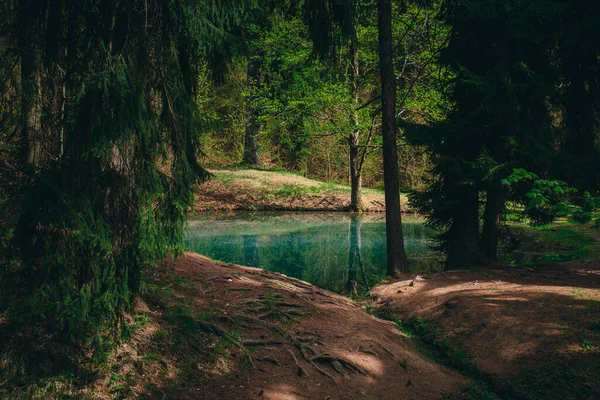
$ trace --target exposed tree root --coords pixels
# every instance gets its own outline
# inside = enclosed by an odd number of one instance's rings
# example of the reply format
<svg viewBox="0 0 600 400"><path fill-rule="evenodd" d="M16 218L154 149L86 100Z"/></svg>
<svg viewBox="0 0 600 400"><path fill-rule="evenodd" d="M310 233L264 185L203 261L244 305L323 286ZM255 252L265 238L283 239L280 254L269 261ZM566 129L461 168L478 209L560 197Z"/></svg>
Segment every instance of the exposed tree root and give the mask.
<svg viewBox="0 0 600 400"><path fill-rule="evenodd" d="M296 303L284 302L277 302L276 301L275 306L283 307L296 308L302 308L302 305Z"/></svg>
<svg viewBox="0 0 600 400"><path fill-rule="evenodd" d="M302 377L303 376L309 377L309 376L304 368L299 363L296 356L295 355L292 350L288 348L287 350L295 364L298 368L298 376Z"/></svg>
<svg viewBox="0 0 600 400"><path fill-rule="evenodd" d="M361 346L359 346L358 349L358 351L368 354L375 355L373 356L379 357L379 354L373 350L372 349L364 348Z"/></svg>
<svg viewBox="0 0 600 400"><path fill-rule="evenodd" d="M339 367L342 366L347 368L358 374L369 375L357 365L343 358L331 355L332 354L319 354L312 358L311 361L324 361L330 363L334 369L338 370ZM338 363L339 365L334 364Z"/></svg>
<svg viewBox="0 0 600 400"><path fill-rule="evenodd" d="M313 367L314 368L320 373L325 376L326 376L330 379L335 382L335 378L317 365L315 362L312 361L310 362Z"/></svg>
<svg viewBox="0 0 600 400"><path fill-rule="evenodd" d="M379 341L377 342L392 358L394 357L394 353L385 346L380 342Z"/></svg>
<svg viewBox="0 0 600 400"><path fill-rule="evenodd" d="M275 315L280 315L284 316L289 319L292 320L294 319L294 316L306 316L306 314L298 311L296 310L270 310L265 313L258 315L257 318L262 319Z"/></svg>
<svg viewBox="0 0 600 400"><path fill-rule="evenodd" d="M263 362L269 362L276 365L280 366L281 365L279 361L274 357L268 356L260 357L262 356L257 356L254 358L258 361Z"/></svg>
<svg viewBox="0 0 600 400"><path fill-rule="evenodd" d="M221 337L222 337L235 346L241 349L245 347L234 338L224 329L217 325L213 323L201 320L196 320L201 329L206 331L211 332Z"/></svg>
<svg viewBox="0 0 600 400"><path fill-rule="evenodd" d="M290 342L293 347L287 350L298 369L298 376L308 376L306 369L300 364L293 350L294 347L309 364L321 374L335 382L335 377L318 365L317 362L323 362L329 364L338 374L347 375L346 369L358 374L365 375L369 375L354 363L341 357L336 356L326 353L320 353L313 348L310 344L317 344L325 346L323 342L319 340L318 335L308 332L314 336L304 337L300 337L288 330L276 324L265 321L258 317L242 314L238 314L226 320L239 324L238 320L245 320L249 322L249 326L258 325L275 332L281 335ZM282 344L285 342L278 340L249 340L241 342L244 345L275 345ZM377 356L377 353L371 350L370 354Z"/></svg>
<svg viewBox="0 0 600 400"><path fill-rule="evenodd" d="M297 337L297 340L302 343L318 344L319 345L325 346L324 342L320 341L318 338L314 337Z"/></svg>

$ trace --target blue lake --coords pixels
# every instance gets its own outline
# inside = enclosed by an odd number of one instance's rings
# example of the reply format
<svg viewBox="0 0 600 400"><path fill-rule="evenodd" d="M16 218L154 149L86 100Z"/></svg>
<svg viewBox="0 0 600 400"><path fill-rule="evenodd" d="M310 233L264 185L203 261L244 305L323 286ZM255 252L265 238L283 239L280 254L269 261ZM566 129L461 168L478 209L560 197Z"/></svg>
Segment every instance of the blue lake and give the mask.
<svg viewBox="0 0 600 400"><path fill-rule="evenodd" d="M349 292L352 280L356 281L361 290L368 289L385 276L386 258L385 220L383 214L350 215L345 213L240 213L226 216L197 218L189 221L186 234L186 249L219 261L262 268L307 281L320 287L340 293ZM426 272L441 269L441 256L432 250L434 231L425 226L423 217L403 215L403 226L406 250L412 269Z"/></svg>

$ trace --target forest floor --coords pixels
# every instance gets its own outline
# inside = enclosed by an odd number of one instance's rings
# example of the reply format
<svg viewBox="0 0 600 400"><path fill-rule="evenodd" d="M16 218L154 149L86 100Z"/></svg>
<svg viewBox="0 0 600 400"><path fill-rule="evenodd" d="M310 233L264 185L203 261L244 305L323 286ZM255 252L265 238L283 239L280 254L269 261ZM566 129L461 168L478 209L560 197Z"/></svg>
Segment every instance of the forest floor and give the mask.
<svg viewBox="0 0 600 400"><path fill-rule="evenodd" d="M482 268L425 275L407 275L401 280L385 281L372 289L369 296L350 299L287 276L258 269L217 262L189 252L181 258L144 271L144 293L128 321L134 332L129 340L111 349L103 364L82 363L31 384L0 386L0 399L44 399L67 398L104 399L296 399L572 399L597 399L600 388L600 233L591 229L560 226L538 231L528 250L546 254L547 261L524 262L517 266ZM568 262L551 261L578 258Z"/></svg>
<svg viewBox="0 0 600 400"><path fill-rule="evenodd" d="M210 169L212 178L200 186L194 207L196 212L219 212L239 210L251 211L349 211L351 190L349 186L323 182L305 178L297 174L289 172L242 168L228 168L226 169ZM384 211L384 192L380 190L363 188L362 192L364 211L379 212ZM406 197L402 195L401 200L404 213L410 211Z"/></svg>
<svg viewBox="0 0 600 400"><path fill-rule="evenodd" d="M138 304L136 320L139 326L131 340L114 349L108 360L95 374L96 379L84 385L70 384L68 394L78 397L99 399L136 398L165 400L170 399L298 399L437 399L459 393L469 384L469 379L439 364L420 352L407 336L395 328L394 323L374 317L348 298L322 290L312 285L283 275L252 268L216 262L194 253L186 253L184 257L147 271L148 292ZM47 392L45 398L52 398L52 392Z"/></svg>
<svg viewBox="0 0 600 400"><path fill-rule="evenodd" d="M380 316L395 321L399 329L414 339L424 351L444 364L472 378L502 398L519 399L595 399L600 397L600 233L588 227L559 226L537 233L538 240L528 244L547 260L527 265L498 268L478 268L462 271L452 271L426 276L412 275L398 281L382 283L370 292L376 300L375 308ZM570 262L551 262L555 260L581 258Z"/></svg>

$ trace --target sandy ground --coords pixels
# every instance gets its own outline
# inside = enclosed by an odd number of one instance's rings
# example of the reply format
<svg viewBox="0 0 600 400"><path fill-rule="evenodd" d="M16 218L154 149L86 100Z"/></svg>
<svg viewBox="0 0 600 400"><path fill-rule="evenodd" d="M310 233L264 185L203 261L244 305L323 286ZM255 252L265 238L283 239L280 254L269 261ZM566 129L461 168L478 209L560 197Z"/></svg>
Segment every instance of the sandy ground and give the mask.
<svg viewBox="0 0 600 400"><path fill-rule="evenodd" d="M382 284L372 290L372 294L378 298L379 306L387 307L401 318L420 317L428 321L432 321L444 328L450 337L463 344L476 365L485 372L505 377L513 376L529 368L537 368L558 357L595 357L600 366L600 336L597 331L600 320L600 262L593 261L539 266L529 268L481 269L477 271L456 271Z"/></svg>

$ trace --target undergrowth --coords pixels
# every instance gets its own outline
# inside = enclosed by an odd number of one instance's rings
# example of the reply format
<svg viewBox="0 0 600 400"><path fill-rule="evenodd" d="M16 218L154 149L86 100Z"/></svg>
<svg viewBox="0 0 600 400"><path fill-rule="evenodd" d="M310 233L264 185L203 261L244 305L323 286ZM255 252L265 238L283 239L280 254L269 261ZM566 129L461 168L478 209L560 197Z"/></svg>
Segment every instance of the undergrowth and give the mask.
<svg viewBox="0 0 600 400"><path fill-rule="evenodd" d="M433 322L418 317L402 320L387 307L375 311L374 315L380 318L392 321L396 324L397 329L404 333L417 347L425 355L473 380L461 393L448 396L446 400L484 400L505 399L509 400L570 399L591 399L596 397L600 388L600 375L597 370L600 363L600 353L597 348L568 355L558 354L539 367L526 370L513 377L505 378L487 373L476 366L471 357L461 343L454 339L441 327Z"/></svg>
<svg viewBox="0 0 600 400"><path fill-rule="evenodd" d="M531 265L542 262L546 263L563 262L595 258L600 255L600 250L595 235L596 231L589 225L580 225L564 221L560 221L552 225L541 227L533 227L518 223L510 223L505 229L505 234L500 248L501 260L507 264L526 265Z"/></svg>

